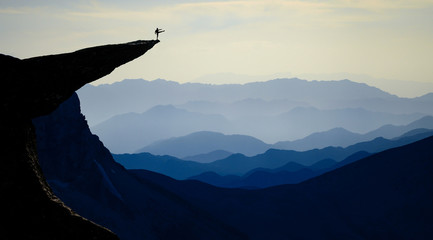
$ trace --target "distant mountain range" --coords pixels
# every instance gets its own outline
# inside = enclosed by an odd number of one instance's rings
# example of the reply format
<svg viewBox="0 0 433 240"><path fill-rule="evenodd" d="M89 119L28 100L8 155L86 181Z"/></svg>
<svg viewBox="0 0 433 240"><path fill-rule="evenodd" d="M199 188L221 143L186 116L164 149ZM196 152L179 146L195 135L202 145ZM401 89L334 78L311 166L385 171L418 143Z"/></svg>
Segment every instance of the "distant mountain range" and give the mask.
<svg viewBox="0 0 433 240"><path fill-rule="evenodd" d="M194 83L179 83L160 79L152 81L147 81L142 79L126 80L114 83L95 86L87 85L78 91L82 104L83 112L91 126L95 125L116 115L132 112L141 113L157 105L180 105L192 102L208 102L217 104L232 103L236 106L243 102L242 107L234 109L244 109L248 106L258 106L270 101L273 107L280 105L286 109L271 112L275 114L285 112L296 106L310 106L322 109L360 108L373 111L395 113L412 113L417 112L429 115L433 114L433 110L430 108L433 98L432 94L412 99L400 98L368 85L347 80L335 81L308 81L295 78L289 79L278 79L262 82L243 84L231 84L217 85ZM252 98L254 103L250 104L244 101ZM265 111L269 111L267 107L262 107ZM201 112L199 108L191 110ZM257 111L258 107L253 109Z"/></svg>
<svg viewBox="0 0 433 240"><path fill-rule="evenodd" d="M376 153L387 149L404 145L426 137L433 134L433 130L425 130L418 134L392 140L385 139L380 137L370 141L358 143L345 148L337 147L330 147L305 151L282 150L268 149L265 153L250 157L240 154L235 154L223 159L208 163L201 163L183 160L170 156L158 156L148 153L126 154L113 154L114 159L128 169L144 169L157 172L178 179L184 179L207 172L214 172L222 176L229 175L234 175L241 176L254 169L259 168L276 169L290 162L297 163L306 166L314 164L325 159L331 159L337 162L341 161L353 154L361 151L365 151L369 153Z"/></svg>
<svg viewBox="0 0 433 240"><path fill-rule="evenodd" d="M226 135L214 132L196 132L185 136L163 140L156 142L138 150L137 153L142 152L148 152L155 155L169 155L187 160L196 161L204 163L222 159L229 155L223 154L217 158L218 155L212 154L207 157L206 154L217 151L236 153L240 153L244 155L251 156L262 153L271 148L288 150L305 151L313 149L321 149L329 146L340 147L346 147L361 142L373 140L378 137L382 137L390 139L397 137L405 133L414 135L416 132L409 132L415 129L433 129L433 116L426 116L409 124L400 126L386 125L365 134L359 134L351 132L342 128L336 128L328 131L315 133L299 140L291 141L279 142L275 144L267 144L259 140L252 137L241 135Z"/></svg>
<svg viewBox="0 0 433 240"><path fill-rule="evenodd" d="M311 82L293 78L291 79L278 79L266 82L249 83L241 85L237 84L213 85L209 84L191 83L180 84L176 82L163 80L146 81L142 79L126 80L120 82L95 86L87 85L78 91L82 104L82 108L91 126L101 122L113 116L125 113L134 112L141 113L157 105L182 104L192 101L226 102L230 103L252 98L262 99L266 101L288 99L295 102L316 103L322 100L320 105L312 105L320 108L332 101L378 98L388 100L397 99L397 97L367 85L348 81L335 81ZM349 104L342 104L346 107L359 107Z"/></svg>
<svg viewBox="0 0 433 240"><path fill-rule="evenodd" d="M229 123L223 115L197 113L177 108L171 105L162 106L158 105L147 111L141 114L135 113L130 113L116 116L92 128L92 132L98 135L111 152L117 153L134 152L143 147L156 141L177 136L182 136L194 132L208 130L208 131L225 132Z"/></svg>
<svg viewBox="0 0 433 240"><path fill-rule="evenodd" d="M226 135L215 132L203 131L201 132L196 132L182 137L172 138L165 140L159 141L138 150L137 152L148 152L157 155L169 155L181 158L214 152L220 150L227 152L241 153L248 156L252 156L264 152L270 148L271 146L253 137L242 135Z"/></svg>
<svg viewBox="0 0 433 240"><path fill-rule="evenodd" d="M253 169L242 176L230 175L222 176L213 172L206 172L189 178L187 179L196 180L216 186L228 188L239 188L252 189L263 188L287 184L296 184L320 175L324 173L351 163L371 155L371 154L362 150L351 155L340 162L336 162L334 159L327 158L308 166L293 162L289 162L281 167L273 169L259 168Z"/></svg>
<svg viewBox="0 0 433 240"><path fill-rule="evenodd" d="M91 130L98 135L107 147L114 153L131 153L157 141L186 135L199 131L212 131L230 135L237 134L251 136L271 144L280 141L292 141L303 138L313 133L326 131L335 128L343 128L352 132L363 134L388 124L397 125L405 125L426 115L433 115L433 98L431 94L411 99L397 97L370 86L345 80L339 81L308 81L297 79L277 79L269 81L245 84L212 85L206 84L179 83L162 80L149 81L141 80L127 80L109 85L87 86L80 90L79 94L83 104L83 111L91 126Z"/></svg>
<svg viewBox="0 0 433 240"><path fill-rule="evenodd" d="M389 139L398 137L405 133L410 132L411 130L424 128L427 129L433 129L433 116L425 116L406 125L397 126L388 124L364 134L354 133L342 128L335 128L327 131L314 133L304 138L293 141L284 141L278 142L272 145L273 148L280 149L303 151L316 148L323 148L329 146L337 146L346 147L359 142L371 140L378 137L383 137Z"/></svg>
<svg viewBox="0 0 433 240"><path fill-rule="evenodd" d="M233 132L246 133L236 135L260 136L267 138L271 135L280 139L290 136L299 136L320 131L322 129L330 129L342 126L348 129L353 129L365 131L373 130L390 123L397 125L406 124L419 118L419 114L407 115L400 115L370 112L360 109L320 110L312 108L307 109L297 108L287 113L272 117L261 117L231 121L221 115L213 114L206 114L191 112L169 105L165 106L157 106L141 114L131 113L119 115L93 127L91 131L98 135L112 153L129 153L143 151L144 146L156 143L149 149L155 149L157 145L167 138L179 137L201 131L211 131L225 133ZM351 134L354 140L372 139L368 135L362 136L354 136L357 134ZM278 148L288 149L285 144L280 142ZM217 149L212 150L220 150L233 151L229 149ZM191 154L207 153L202 151L198 153L184 153ZM263 138L259 138L255 141L259 141ZM181 153L179 156L184 157Z"/></svg>
<svg viewBox="0 0 433 240"><path fill-rule="evenodd" d="M218 160L226 158L234 153L222 150L216 150L208 153L189 156L188 156L181 159L188 161L192 161L202 163L209 163Z"/></svg>
<svg viewBox="0 0 433 240"><path fill-rule="evenodd" d="M44 174L56 194L69 206L83 216L111 229L122 239L322 239L433 239L431 227L433 223L432 193L433 183L433 136L410 144L380 152L301 183L256 190L218 188L196 181L178 181L160 174L143 170L127 170L112 160L109 152L96 137L90 133L83 116L79 115L76 99L64 104L53 114L35 120L39 157ZM362 148L380 149L387 142L403 141L404 137L394 140L378 139ZM297 152L272 150L265 153L276 156L280 153L293 154ZM315 161L317 168L329 166L333 161ZM296 163L288 168L295 169Z"/></svg>

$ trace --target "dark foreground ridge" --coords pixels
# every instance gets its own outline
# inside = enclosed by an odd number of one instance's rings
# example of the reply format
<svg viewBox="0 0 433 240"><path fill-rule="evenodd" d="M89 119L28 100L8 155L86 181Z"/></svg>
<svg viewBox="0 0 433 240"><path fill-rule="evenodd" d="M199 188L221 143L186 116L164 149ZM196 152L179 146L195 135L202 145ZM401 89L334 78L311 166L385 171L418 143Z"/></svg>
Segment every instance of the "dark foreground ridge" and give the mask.
<svg viewBox="0 0 433 240"><path fill-rule="evenodd" d="M87 83L94 81L112 72L115 68L128 62L142 55L160 41L156 40L145 41L142 40L128 43L100 46L88 48L69 53L37 57L22 60L11 56L0 54L1 77L2 81L1 94L1 104L2 119L0 125L3 139L2 144L2 166L0 172L0 189L2 196L1 212L4 220L0 228L2 239L118 239L112 232L89 221L74 213L55 196L46 181L40 170L36 148L36 141L32 118L50 113L71 96L74 92Z"/></svg>

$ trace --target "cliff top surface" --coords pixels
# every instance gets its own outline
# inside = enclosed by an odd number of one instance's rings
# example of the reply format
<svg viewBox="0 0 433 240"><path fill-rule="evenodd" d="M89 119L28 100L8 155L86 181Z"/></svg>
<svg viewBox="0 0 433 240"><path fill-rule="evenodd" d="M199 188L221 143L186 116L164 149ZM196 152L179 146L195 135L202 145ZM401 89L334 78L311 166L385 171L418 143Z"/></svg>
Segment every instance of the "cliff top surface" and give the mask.
<svg viewBox="0 0 433 240"><path fill-rule="evenodd" d="M0 63L3 67L1 74L4 80L3 83L1 96L3 111L7 112L16 116L33 118L38 116L47 114L54 110L59 104L69 98L73 93L84 85L111 73L116 68L132 60L141 56L159 42L159 40L138 40L136 41L119 44L112 44L92 47L79 50L73 52L22 59L15 58L11 56L0 54Z"/></svg>

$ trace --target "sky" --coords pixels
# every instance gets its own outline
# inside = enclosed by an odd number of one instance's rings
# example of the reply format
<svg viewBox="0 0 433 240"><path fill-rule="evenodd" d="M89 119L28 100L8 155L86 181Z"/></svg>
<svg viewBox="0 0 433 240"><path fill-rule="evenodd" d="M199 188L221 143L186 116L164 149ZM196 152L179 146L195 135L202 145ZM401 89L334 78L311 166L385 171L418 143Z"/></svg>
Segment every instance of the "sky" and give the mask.
<svg viewBox="0 0 433 240"><path fill-rule="evenodd" d="M143 56L117 69L110 75L98 80L96 84L111 83L125 79L138 78L149 80L160 78L180 82L200 82L216 84L229 83L243 83L253 81L266 81L274 78L295 77L310 80L333 80L348 79L369 84L403 97L416 97L433 91L433 0L333 0L327 1L301 0L297 1L287 0L212 1L172 0L145 1L137 0L113 1L86 1L0 0L0 52L20 58L69 52L88 47L106 44L128 42L140 39L155 39L154 30L157 26L167 31L160 34L161 42Z"/></svg>

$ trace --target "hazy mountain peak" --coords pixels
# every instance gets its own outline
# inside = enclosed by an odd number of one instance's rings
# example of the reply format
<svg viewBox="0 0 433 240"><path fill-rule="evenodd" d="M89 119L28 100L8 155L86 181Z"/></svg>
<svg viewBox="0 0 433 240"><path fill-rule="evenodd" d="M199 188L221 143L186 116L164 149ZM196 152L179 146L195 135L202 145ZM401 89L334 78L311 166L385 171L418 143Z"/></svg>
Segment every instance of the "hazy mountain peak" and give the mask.
<svg viewBox="0 0 433 240"><path fill-rule="evenodd" d="M424 126L428 125L432 126L431 128L433 128L433 121L433 116L427 115L429 116L425 116L415 121L414 121L408 125L409 127L416 126Z"/></svg>
<svg viewBox="0 0 433 240"><path fill-rule="evenodd" d="M237 134L226 135L215 131L199 131L180 137L174 137L167 139L158 141L140 149L136 152L149 152L158 155L169 155L181 158L202 154L206 154L216 150L223 150L227 152L242 153L250 156L261 153L268 149L269 145L256 138L249 136Z"/></svg>
<svg viewBox="0 0 433 240"><path fill-rule="evenodd" d="M417 99L428 100L432 100L433 98L433 93L428 93L419 97L417 97Z"/></svg>
<svg viewBox="0 0 433 240"><path fill-rule="evenodd" d="M180 109L170 104L166 104L168 105L157 105L146 111L146 113L166 113L174 111L186 111L181 109Z"/></svg>

